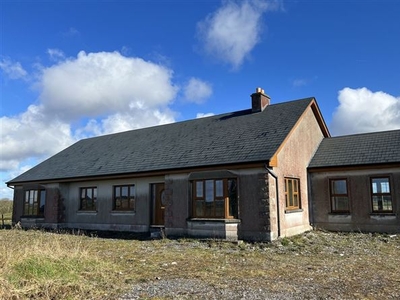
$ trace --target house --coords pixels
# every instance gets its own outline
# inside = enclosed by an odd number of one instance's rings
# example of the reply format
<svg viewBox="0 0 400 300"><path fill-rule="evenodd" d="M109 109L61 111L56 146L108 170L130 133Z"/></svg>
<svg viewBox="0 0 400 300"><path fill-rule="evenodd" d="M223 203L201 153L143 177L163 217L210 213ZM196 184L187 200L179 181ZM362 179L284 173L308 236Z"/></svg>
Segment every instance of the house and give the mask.
<svg viewBox="0 0 400 300"><path fill-rule="evenodd" d="M311 229L310 225L307 168L321 141L330 136L315 99L310 98L270 105L270 98L259 88L251 96L251 109L204 118L124 132L81 140L7 183L14 191L14 205L13 220L27 227L72 228L148 232L160 227L170 236L187 236L262 241L273 240L281 236L290 236Z"/></svg>
<svg viewBox="0 0 400 300"><path fill-rule="evenodd" d="M312 225L317 228L321 228L329 230L352 231L385 232L400 233L400 130L389 131L325 138L319 147L309 166L310 194L312 198L312 207L310 211Z"/></svg>

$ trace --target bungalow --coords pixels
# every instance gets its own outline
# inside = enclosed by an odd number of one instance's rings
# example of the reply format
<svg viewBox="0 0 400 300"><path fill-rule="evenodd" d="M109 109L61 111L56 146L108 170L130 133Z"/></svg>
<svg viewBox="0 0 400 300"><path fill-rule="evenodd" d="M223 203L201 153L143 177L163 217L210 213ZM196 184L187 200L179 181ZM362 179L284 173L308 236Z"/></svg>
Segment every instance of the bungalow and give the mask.
<svg viewBox="0 0 400 300"><path fill-rule="evenodd" d="M7 183L14 188L13 222L20 222L23 227L69 228L146 232L163 229L167 235L262 241L273 240L281 236L291 236L317 227L329 230L359 231L400 232L400 130L335 137L331 138L315 99L309 98L277 104L270 104L270 98L259 88L251 96L251 109L199 119L85 139L76 143Z"/></svg>
<svg viewBox="0 0 400 300"><path fill-rule="evenodd" d="M351 231L400 232L400 130L388 131L327 138L323 140L309 166L310 194L312 199L311 222L314 227L330 230Z"/></svg>
<svg viewBox="0 0 400 300"><path fill-rule="evenodd" d="M309 211L309 190L307 168L320 143L330 135L315 99L309 98L278 104L270 104L270 98L259 88L251 96L251 109L198 119L81 140L7 183L14 188L14 201L13 222L19 222L26 227L75 228L98 230L111 230L149 232L155 228L164 228L166 235L220 238L232 240L242 239L257 241L273 240L281 236L290 236L311 229ZM388 176L393 181L399 178Z"/></svg>

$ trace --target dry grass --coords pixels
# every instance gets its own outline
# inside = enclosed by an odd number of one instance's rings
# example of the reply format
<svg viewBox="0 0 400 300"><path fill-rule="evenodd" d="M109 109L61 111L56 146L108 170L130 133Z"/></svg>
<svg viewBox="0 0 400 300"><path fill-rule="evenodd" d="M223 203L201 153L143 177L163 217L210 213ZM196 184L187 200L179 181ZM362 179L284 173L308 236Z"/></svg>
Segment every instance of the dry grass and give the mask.
<svg viewBox="0 0 400 300"><path fill-rule="evenodd" d="M251 288L263 289L276 294L290 292L294 295L311 298L316 295L322 299L400 299L400 236L355 233L347 234L320 232L311 232L291 238L285 238L273 243L246 243L236 244L216 241L180 240L150 240L146 241L96 238L81 235L59 234L38 231L0 230L0 299L116 299L125 292L129 291L131 284L148 283L162 279L196 279L218 288L225 288L240 282Z"/></svg>

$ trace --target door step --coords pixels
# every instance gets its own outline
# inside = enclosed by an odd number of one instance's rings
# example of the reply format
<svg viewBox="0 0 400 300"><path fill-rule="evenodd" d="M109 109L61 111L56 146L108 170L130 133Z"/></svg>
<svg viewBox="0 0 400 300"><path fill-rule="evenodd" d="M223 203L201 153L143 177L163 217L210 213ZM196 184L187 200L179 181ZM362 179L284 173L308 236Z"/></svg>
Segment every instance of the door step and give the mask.
<svg viewBox="0 0 400 300"><path fill-rule="evenodd" d="M165 227L161 225L156 225L154 226L150 226L150 237L156 239L162 239L166 237L165 234Z"/></svg>

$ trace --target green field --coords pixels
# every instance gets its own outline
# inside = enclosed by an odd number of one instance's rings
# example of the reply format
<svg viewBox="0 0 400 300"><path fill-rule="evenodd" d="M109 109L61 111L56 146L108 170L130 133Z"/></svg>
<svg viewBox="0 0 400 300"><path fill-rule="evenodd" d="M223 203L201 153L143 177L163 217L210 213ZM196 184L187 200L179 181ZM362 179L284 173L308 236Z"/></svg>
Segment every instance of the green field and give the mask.
<svg viewBox="0 0 400 300"><path fill-rule="evenodd" d="M285 238L273 243L232 243L213 240L202 241L185 239L175 240L144 240L101 238L79 234L56 233L28 230L0 230L0 299L117 299L124 293L130 291L133 285L151 285L161 280L191 280L211 286L215 289L237 289L239 283L249 289L262 290L274 295L289 293L296 297L312 299L400 299L400 294L400 235L366 234L356 233L344 234L315 231L290 238ZM183 294L175 290L176 295L167 294L151 298L145 291L140 295L141 299L188 299L192 298L203 299L199 294Z"/></svg>

